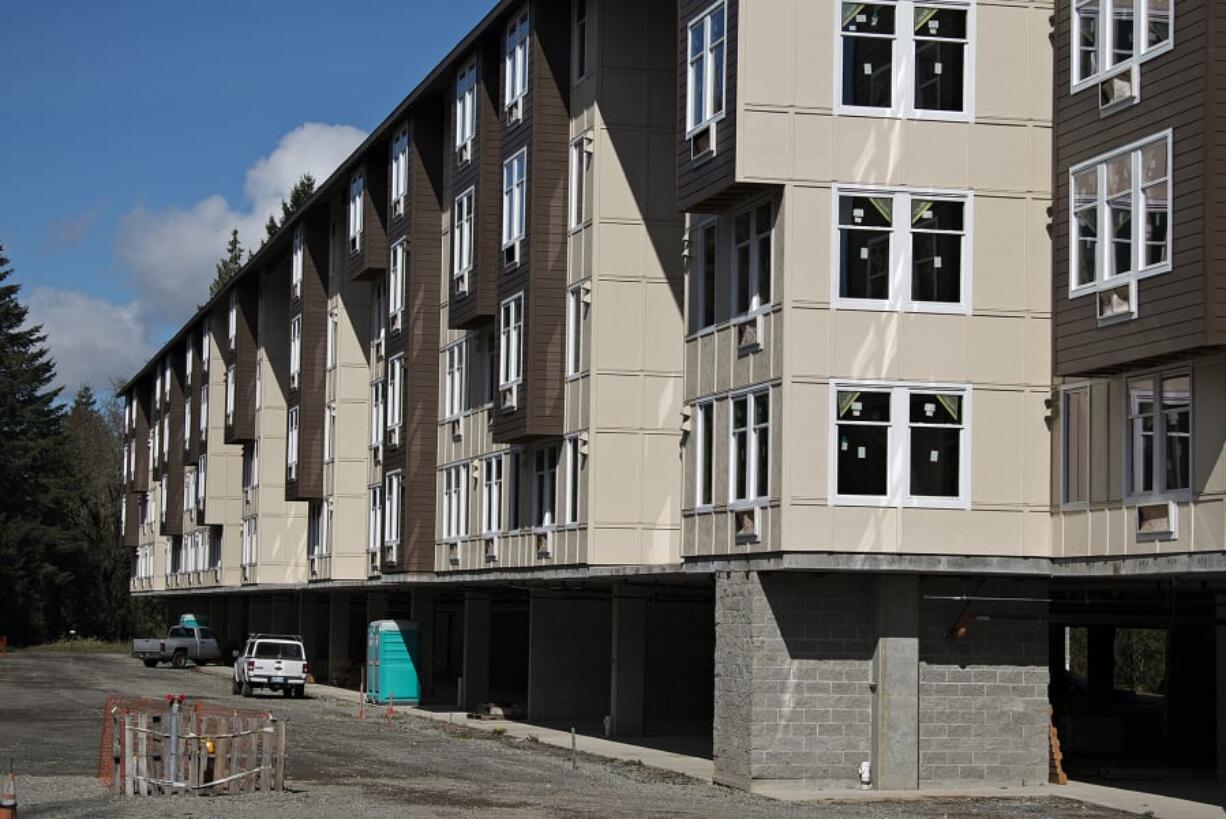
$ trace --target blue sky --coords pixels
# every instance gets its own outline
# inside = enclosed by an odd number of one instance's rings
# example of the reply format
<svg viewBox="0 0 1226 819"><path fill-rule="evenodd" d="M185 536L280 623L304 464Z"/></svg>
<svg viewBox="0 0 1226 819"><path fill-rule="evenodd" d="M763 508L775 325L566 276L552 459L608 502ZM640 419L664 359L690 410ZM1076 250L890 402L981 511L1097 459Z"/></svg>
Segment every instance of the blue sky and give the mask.
<svg viewBox="0 0 1226 819"><path fill-rule="evenodd" d="M495 0L351 0L345 3L215 0L205 3L174 3L151 0L5 0L0 3L0 236L34 320L44 324L66 389L87 381L99 389L132 372L203 299L231 225L258 244L260 225L301 170L312 170L319 181L381 120L492 6Z"/></svg>

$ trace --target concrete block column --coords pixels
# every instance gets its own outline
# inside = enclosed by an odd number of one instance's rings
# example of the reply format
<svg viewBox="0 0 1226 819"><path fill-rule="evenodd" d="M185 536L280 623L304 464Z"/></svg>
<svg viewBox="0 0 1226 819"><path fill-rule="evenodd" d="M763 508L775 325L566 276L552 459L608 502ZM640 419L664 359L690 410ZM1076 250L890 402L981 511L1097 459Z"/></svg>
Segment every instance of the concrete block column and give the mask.
<svg viewBox="0 0 1226 819"><path fill-rule="evenodd" d="M644 732L647 602L645 598L629 594L626 589L620 587L615 590L612 602L611 702L610 706L611 734L615 736L642 736Z"/></svg>
<svg viewBox="0 0 1226 819"><path fill-rule="evenodd" d="M411 601L411 615L418 628L419 650L416 662L422 701L427 701L433 698L434 637L434 607L435 601L433 589L413 589Z"/></svg>
<svg viewBox="0 0 1226 819"><path fill-rule="evenodd" d="M876 578L875 618L877 633L873 662L872 693L872 753L874 786L880 790L918 789L919 783L919 580L915 575L883 575Z"/></svg>
<svg viewBox="0 0 1226 819"><path fill-rule="evenodd" d="M489 665L490 599L487 593L470 591L465 594L464 613L462 680L461 702L466 709L473 710L478 703L488 700L489 692L490 669Z"/></svg>
<svg viewBox="0 0 1226 819"><path fill-rule="evenodd" d="M339 592L330 594L328 632L328 665L326 672L330 683L335 684L354 681L349 679L352 675L356 680L356 673L351 673L351 661L348 655L348 636L350 628L350 599L348 594Z"/></svg>

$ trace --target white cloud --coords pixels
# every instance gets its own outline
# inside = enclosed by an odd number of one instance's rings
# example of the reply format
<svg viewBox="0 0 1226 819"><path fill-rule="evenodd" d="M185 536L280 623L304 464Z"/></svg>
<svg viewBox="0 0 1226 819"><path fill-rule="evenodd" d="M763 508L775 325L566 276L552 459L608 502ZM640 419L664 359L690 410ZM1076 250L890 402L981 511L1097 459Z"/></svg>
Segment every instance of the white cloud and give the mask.
<svg viewBox="0 0 1226 819"><path fill-rule="evenodd" d="M78 291L35 287L25 298L29 311L29 323L42 325L57 366L57 385L64 388L63 397L69 399L79 386L87 383L97 391L109 391L115 381L124 381L137 371L154 351L142 320L140 306L135 302L120 306Z"/></svg>
<svg viewBox="0 0 1226 819"><path fill-rule="evenodd" d="M280 203L303 172L312 174L320 184L366 135L359 129L345 125L305 123L284 136L270 154L257 160L246 172L244 190L247 208L237 208L220 195L213 195L187 206L154 211L139 207L122 217L117 246L119 258L132 274L132 285L138 290L140 301L162 320L174 324L189 316L207 297L208 286L214 275L216 263L224 252L231 228L237 227L243 246L255 250L265 235L264 225L270 214L280 215Z"/></svg>

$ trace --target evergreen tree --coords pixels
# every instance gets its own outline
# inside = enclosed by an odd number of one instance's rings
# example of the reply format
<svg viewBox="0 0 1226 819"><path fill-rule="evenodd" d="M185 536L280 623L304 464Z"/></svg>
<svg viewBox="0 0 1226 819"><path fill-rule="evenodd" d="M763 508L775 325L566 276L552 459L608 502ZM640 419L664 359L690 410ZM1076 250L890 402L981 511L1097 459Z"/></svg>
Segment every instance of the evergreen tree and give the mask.
<svg viewBox="0 0 1226 819"><path fill-rule="evenodd" d="M227 255L216 264L216 276L210 286L210 298L223 288L226 283L236 275L243 265L243 248L238 235L238 231L236 227L232 231L227 246Z"/></svg>
<svg viewBox="0 0 1226 819"><path fill-rule="evenodd" d="M265 227L267 238L271 238L290 218L298 209L302 207L314 192L315 181L312 175L308 173L301 176L290 191L288 200L281 199L281 218L279 222L271 213Z"/></svg>

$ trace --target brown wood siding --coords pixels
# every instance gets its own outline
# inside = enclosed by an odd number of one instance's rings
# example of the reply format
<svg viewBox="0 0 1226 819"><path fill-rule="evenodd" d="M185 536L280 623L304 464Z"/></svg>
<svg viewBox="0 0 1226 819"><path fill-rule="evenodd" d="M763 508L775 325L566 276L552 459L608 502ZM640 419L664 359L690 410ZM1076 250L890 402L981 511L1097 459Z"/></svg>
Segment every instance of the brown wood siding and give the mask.
<svg viewBox="0 0 1226 819"><path fill-rule="evenodd" d="M451 85L450 104L444 106L447 132L445 166L448 170L443 202L454 220L454 199L470 187L474 187L474 257L467 295L448 294L448 322L451 329L467 328L494 318L497 310L497 273L500 254L501 140L501 104L502 28L498 27L481 41L476 53L477 69L476 97L477 123L471 161L461 165L454 150L456 125L454 113L455 73ZM465 60L457 66L457 72L468 64ZM449 261L447 276L451 282Z"/></svg>
<svg viewBox="0 0 1226 819"><path fill-rule="evenodd" d="M736 181L738 42L739 0L726 0L726 65L725 116L716 124L716 149L714 155L696 160L692 158L690 143L687 138L688 26L693 18L711 7L711 0L678 0L677 50L678 83L677 90L677 197L679 210L695 212L718 210L724 207L721 198L729 195Z"/></svg>
<svg viewBox="0 0 1226 819"><path fill-rule="evenodd" d="M1217 304L1216 291L1206 275L1207 210L1206 171L1206 99L1206 57L1209 48L1211 23L1221 27L1222 6L1210 13L1210 0L1179 0L1173 50L1141 63L1140 104L1100 118L1096 86L1071 94L1071 0L1059 0L1055 16L1055 81L1053 272L1053 363L1057 376L1103 373L1139 366L1170 355L1187 352L1221 340L1219 330L1210 331L1211 310L1205 305ZM1173 156L1172 271L1139 281L1137 319L1099 326L1093 294L1069 299L1069 167L1161 132L1173 128Z"/></svg>
<svg viewBox="0 0 1226 819"><path fill-rule="evenodd" d="M389 167L387 161L388 143L383 142L370 146L369 155L361 165L364 173L363 198L363 228L358 252L348 253L348 179L341 200L344 206L338 223L338 240L346 250L345 261L345 273L352 279L362 279L376 276L386 272L388 264L387 220L388 208L388 179Z"/></svg>
<svg viewBox="0 0 1226 819"><path fill-rule="evenodd" d="M520 292L525 294L523 324L523 378L517 409L504 413L496 400L493 437L499 444L561 435L564 430L564 359L567 268L570 53L569 4L561 0L537 0L531 14L529 89L523 123L504 130L503 161L527 146L527 208L524 253L520 265L502 273L499 280L499 302Z"/></svg>
<svg viewBox="0 0 1226 819"><path fill-rule="evenodd" d="M315 500L324 498L323 474L326 403L326 370L329 279L329 231L335 231L335 245L347 240L347 199L347 198L336 198L329 213L313 214L306 224L301 301L291 307L285 330L299 311L302 317L300 369L298 387L289 391L287 408L297 406L299 410L299 436L296 480L290 480L287 467L286 500Z"/></svg>

